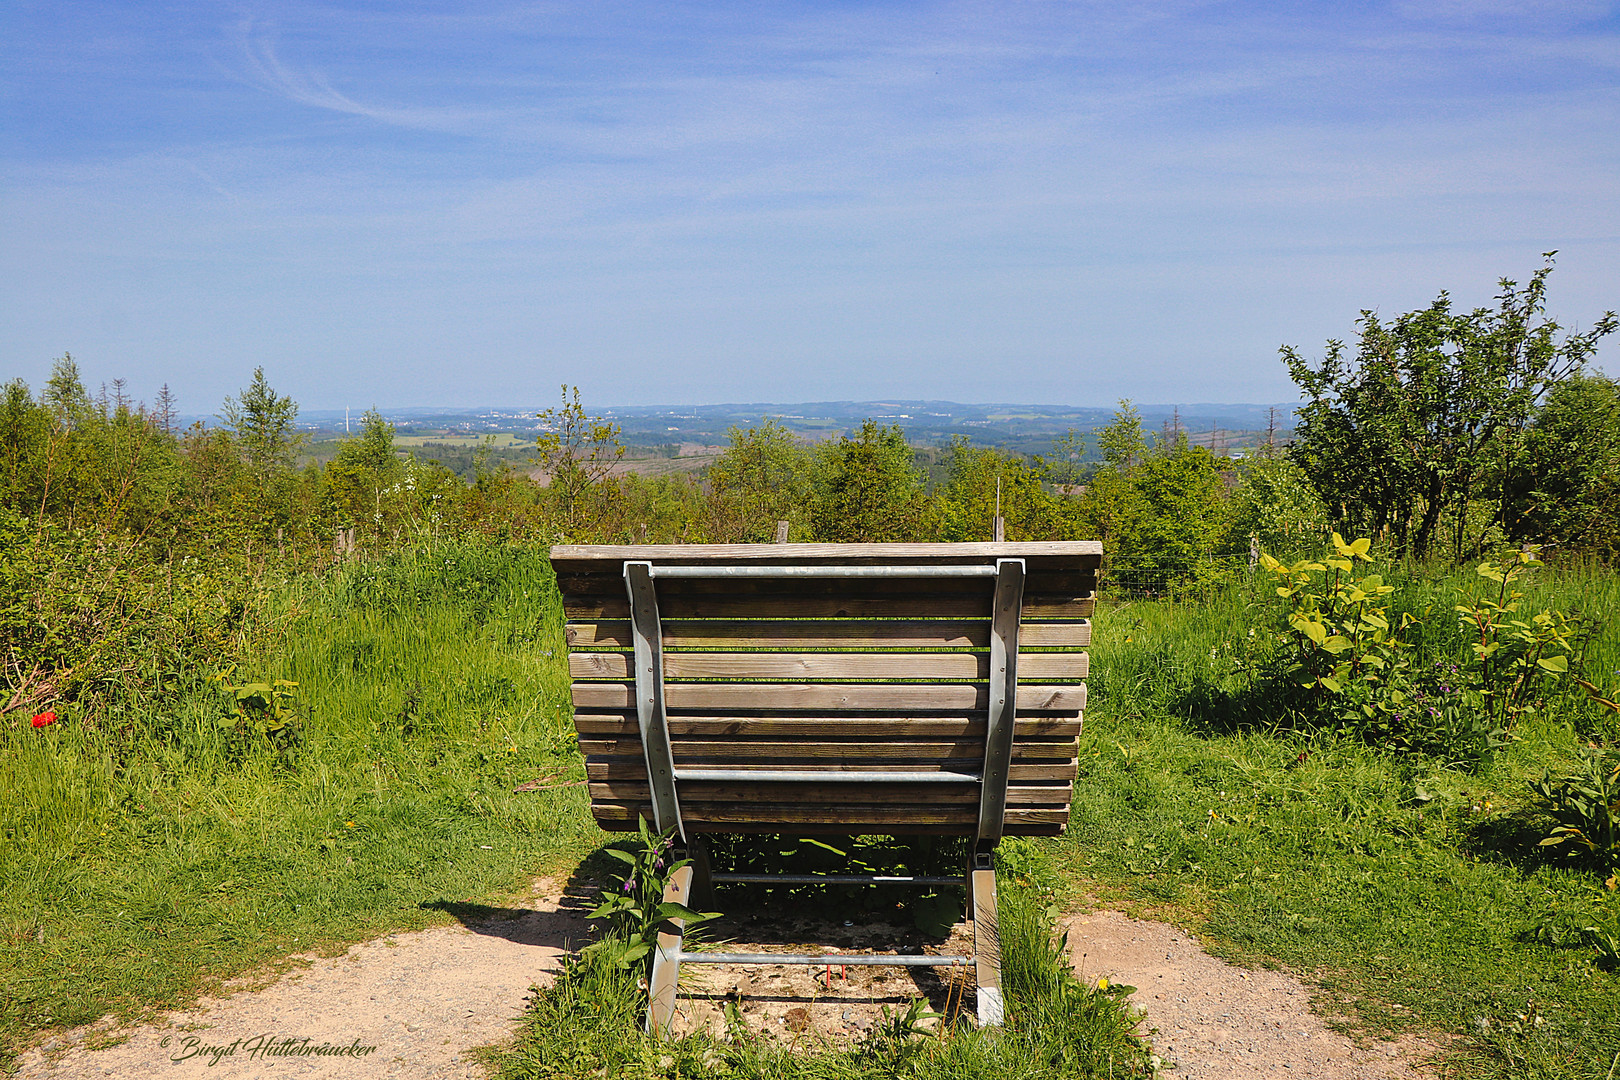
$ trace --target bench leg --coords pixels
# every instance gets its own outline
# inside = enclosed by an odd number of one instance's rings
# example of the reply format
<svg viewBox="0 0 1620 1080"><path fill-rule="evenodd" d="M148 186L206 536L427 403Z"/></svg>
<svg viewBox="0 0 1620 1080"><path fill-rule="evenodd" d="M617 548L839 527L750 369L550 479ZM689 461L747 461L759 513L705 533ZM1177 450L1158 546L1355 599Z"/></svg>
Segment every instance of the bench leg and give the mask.
<svg viewBox="0 0 1620 1080"><path fill-rule="evenodd" d="M688 907L700 911L711 907L714 896L710 855L705 842L700 838L694 837L689 841L686 855L692 862L693 878L690 893L690 900L686 901Z"/></svg>
<svg viewBox="0 0 1620 1080"><path fill-rule="evenodd" d="M663 932L658 935L649 984L649 1003L645 1030L656 1035L666 1030L673 1017L676 1004L684 922L678 919L669 920L676 928L675 933ZM675 870L666 885L663 896L664 902L674 902L689 906L694 875L692 865Z"/></svg>
<svg viewBox="0 0 1620 1080"><path fill-rule="evenodd" d="M1000 1027L1005 1022L1005 1006L1001 988L1001 954L997 906L995 873L993 869L975 868L970 871L970 901L972 909L977 990L977 1013L980 1027Z"/></svg>

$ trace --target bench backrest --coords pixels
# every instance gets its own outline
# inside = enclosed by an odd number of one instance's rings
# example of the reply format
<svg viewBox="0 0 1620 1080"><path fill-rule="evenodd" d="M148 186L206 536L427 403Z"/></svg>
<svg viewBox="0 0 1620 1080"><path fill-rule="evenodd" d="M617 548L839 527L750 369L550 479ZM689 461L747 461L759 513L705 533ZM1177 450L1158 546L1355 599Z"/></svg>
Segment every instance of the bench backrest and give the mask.
<svg viewBox="0 0 1620 1080"><path fill-rule="evenodd" d="M556 546L551 554L566 612L575 723L586 762L593 815L606 830L632 830L640 817L690 833L755 832L920 834L1055 835L1067 821L1085 692L1092 613L1101 548L1097 542L1044 543ZM988 808L975 777L1005 792L1003 809ZM828 783L830 772L861 779Z"/></svg>

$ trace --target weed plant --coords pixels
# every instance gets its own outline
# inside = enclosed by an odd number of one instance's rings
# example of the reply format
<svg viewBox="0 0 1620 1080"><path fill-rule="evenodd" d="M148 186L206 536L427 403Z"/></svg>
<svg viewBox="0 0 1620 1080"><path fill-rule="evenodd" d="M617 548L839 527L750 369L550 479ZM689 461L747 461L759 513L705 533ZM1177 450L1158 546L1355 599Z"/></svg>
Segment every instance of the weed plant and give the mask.
<svg viewBox="0 0 1620 1080"><path fill-rule="evenodd" d="M519 783L545 777L562 786L583 775L569 722L560 608L544 550L438 542L343 566L326 577L284 585L266 601L276 633L260 646L219 657L220 681L194 680L185 692L160 702L137 740L121 734L124 724L11 725L0 731L0 1018L1 1063L44 1030L185 1003L220 981L296 953L329 951L385 931L416 927L480 909L472 901L527 884L535 874L574 860L596 839L580 785L513 793ZM256 684L280 690L301 735L292 745L241 724L237 688Z"/></svg>
<svg viewBox="0 0 1620 1080"><path fill-rule="evenodd" d="M1567 681L1517 724L1509 744L1468 770L1447 765L1443 757L1384 749L1354 738L1297 726L1247 677L1244 656L1266 582L1255 581L1195 604L1120 603L1099 615L1093 652L1092 693L1070 830L1052 843L1074 895L1083 881L1106 897L1195 926L1214 950L1241 963L1288 967L1322 988L1317 1006L1372 1036L1409 1032L1436 1036L1453 1077L1605 1080L1620 1048L1620 979L1613 942L1620 941L1620 891L1609 871L1539 845L1557 825L1530 789L1546 769L1573 770L1583 746L1615 738L1614 717ZM1620 681L1620 625L1599 619L1620 608L1620 577L1575 569L1526 582L1527 606L1565 608L1590 621L1572 670L1608 692ZM1468 646L1449 608L1437 619L1434 604L1476 572L1469 566L1448 573L1401 569L1389 575L1391 609L1419 616L1418 647L1431 660Z"/></svg>

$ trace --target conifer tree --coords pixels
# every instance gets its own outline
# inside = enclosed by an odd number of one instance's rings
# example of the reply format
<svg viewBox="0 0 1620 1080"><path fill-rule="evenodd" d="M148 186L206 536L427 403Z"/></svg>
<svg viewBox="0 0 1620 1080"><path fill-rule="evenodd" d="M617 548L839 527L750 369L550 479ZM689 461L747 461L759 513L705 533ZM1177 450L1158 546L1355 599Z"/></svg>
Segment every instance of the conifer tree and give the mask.
<svg viewBox="0 0 1620 1080"><path fill-rule="evenodd" d="M299 406L288 396L279 396L268 383L262 366L255 368L253 382L236 397L225 399L223 417L227 427L233 431L249 464L261 479L290 466L299 441L294 426Z"/></svg>

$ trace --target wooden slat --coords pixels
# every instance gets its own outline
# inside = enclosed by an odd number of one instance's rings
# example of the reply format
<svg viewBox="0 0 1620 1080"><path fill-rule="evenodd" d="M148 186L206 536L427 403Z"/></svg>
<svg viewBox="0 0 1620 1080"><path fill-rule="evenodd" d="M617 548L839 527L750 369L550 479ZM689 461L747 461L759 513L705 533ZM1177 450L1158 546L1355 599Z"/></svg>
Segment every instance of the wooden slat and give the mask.
<svg viewBox="0 0 1620 1080"><path fill-rule="evenodd" d="M708 679L789 681L934 680L980 680L989 678L990 655L984 653L774 653L720 652L668 654L664 659L665 680ZM1090 661L1087 653L1020 654L1017 670L1021 683L1085 679ZM570 655L570 674L575 679L631 679L632 654L621 652L575 652Z"/></svg>
<svg viewBox="0 0 1620 1080"><path fill-rule="evenodd" d="M725 784L681 782L679 786L682 805L726 801L769 803L863 805L977 805L980 795L977 785L846 784L732 783ZM1041 786L1014 786L1008 788L1008 806L1068 806L1072 798L1072 786L1066 783ZM589 785L590 798L599 802L650 802L650 790L645 781L608 781Z"/></svg>
<svg viewBox="0 0 1620 1080"><path fill-rule="evenodd" d="M682 815L684 823L745 824L760 825L764 823L838 825L977 824L977 806L897 806L889 807L791 804L783 803L749 804L730 802L688 803L683 800ZM1068 820L1068 807L1008 807L1006 823L1031 824L1035 823L1062 824ZM609 819L631 820L651 813L650 804L593 802L592 813L598 820Z"/></svg>
<svg viewBox="0 0 1620 1080"><path fill-rule="evenodd" d="M717 596L794 597L858 596L887 598L896 601L918 596L975 596L985 598L983 610L987 617L993 578L883 578L854 580L822 578L694 579L664 578L655 580L660 604L679 598L697 598ZM1097 587L1097 575L1089 571L1026 572L1026 592L1047 594L1090 595ZM628 595L622 574L616 573L561 573L556 580L560 592L567 597L615 597Z"/></svg>
<svg viewBox="0 0 1620 1080"><path fill-rule="evenodd" d="M956 824L839 823L833 824L764 822L711 823L704 821L687 822L684 829L689 835L722 834L783 834L796 837L817 836L882 835L887 836L959 836L964 834L964 826ZM1007 836L1060 836L1064 830L1067 821L1060 823L1015 823L1004 825L1003 834ZM616 820L597 818L597 827L608 832L635 832L638 828L636 816ZM971 836L973 827L969 826L966 833Z"/></svg>
<svg viewBox="0 0 1620 1080"><path fill-rule="evenodd" d="M832 709L923 712L944 711L965 711L988 708L987 685L959 684L864 684L766 683L731 684L673 683L666 687L666 704L669 709L745 711L750 714L772 711L802 711ZM1017 690L1016 708L1021 711L1079 712L1085 708L1086 686L1079 684L1070 686L1022 685ZM634 709L634 684L629 682L573 682L571 689L573 704L581 712L599 709L622 710Z"/></svg>
<svg viewBox="0 0 1620 1080"><path fill-rule="evenodd" d="M862 761L887 760L894 762L983 757L983 739L836 742L783 740L702 739L689 737L671 741L677 768L724 762L750 763L763 766L776 761L833 759L855 767ZM1021 762L1069 760L1075 757L1077 750L1075 739L1044 740L1028 739L1014 742L1011 760ZM595 756L621 756L639 752L639 741L580 738L580 752Z"/></svg>
<svg viewBox="0 0 1620 1080"><path fill-rule="evenodd" d="M670 717L667 725L672 736L725 736L801 738L818 738L832 736L896 739L985 737L987 721L982 717L851 717L837 715L820 717ZM581 736L639 738L639 722L634 716L619 714L575 714L575 728ZM1038 716L1015 720L1015 739L1040 736L1072 738L1080 734L1083 722L1076 716Z"/></svg>
<svg viewBox="0 0 1620 1080"><path fill-rule="evenodd" d="M988 619L973 621L900 622L877 620L821 621L665 621L662 626L665 650L698 649L730 647L816 649L858 648L867 651L873 648L988 648ZM629 622L606 621L598 623L572 623L565 628L570 647L631 648Z"/></svg>
<svg viewBox="0 0 1620 1080"><path fill-rule="evenodd" d="M988 619L969 621L900 622L881 620L818 621L666 621L662 622L665 651L722 648L744 645L763 649L864 649L989 648ZM1085 647L1091 643L1091 622L1086 620L1069 622L1024 622L1020 629L1020 650L1054 647ZM568 646L584 650L633 648L628 620L569 623L565 629Z"/></svg>
<svg viewBox="0 0 1620 1080"><path fill-rule="evenodd" d="M637 746L632 754L621 756L591 756L586 759L586 775L593 782L612 780L645 780L646 766ZM915 771L938 767L945 771L974 772L983 764L982 752L974 757L941 761L894 764L859 762L851 764L849 768L865 771ZM1076 762L1072 761L1052 764L1013 764L1009 770L1009 782L1073 781L1077 774ZM835 761L820 761L810 764L789 762L770 766L774 768L791 771L835 769L845 767Z"/></svg>
<svg viewBox="0 0 1620 1080"><path fill-rule="evenodd" d="M916 596L901 604L881 597L839 596L812 596L767 598L751 595L660 598L660 614L662 619L840 618L953 619L988 618L988 590L984 596ZM1041 595L1026 593L1022 610L1026 619L1076 620L1094 615L1094 595ZM624 596L575 596L563 595L564 612L570 620L627 620L629 600Z"/></svg>

